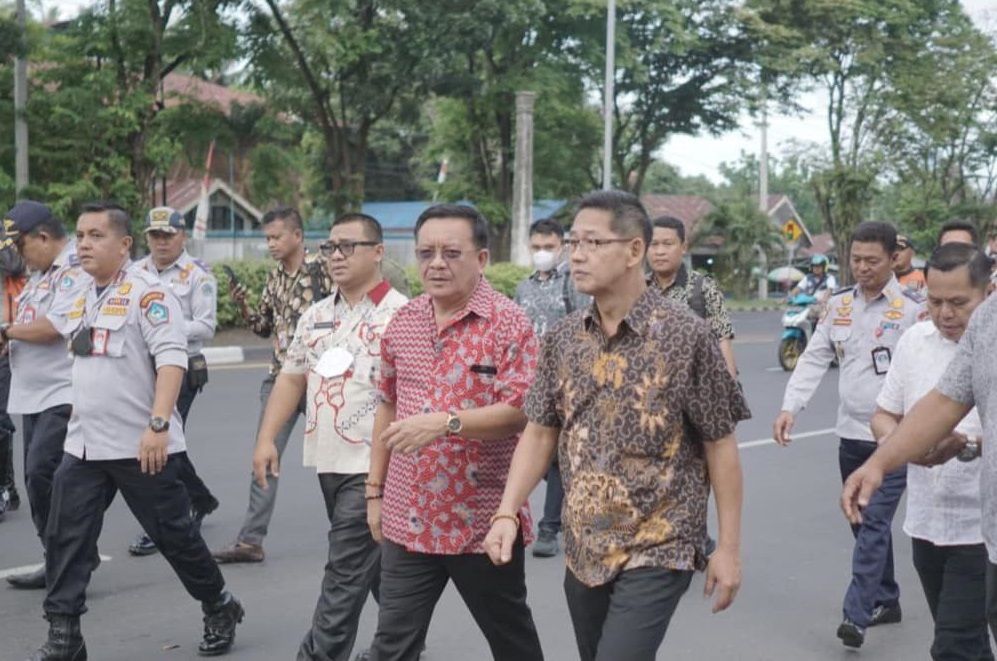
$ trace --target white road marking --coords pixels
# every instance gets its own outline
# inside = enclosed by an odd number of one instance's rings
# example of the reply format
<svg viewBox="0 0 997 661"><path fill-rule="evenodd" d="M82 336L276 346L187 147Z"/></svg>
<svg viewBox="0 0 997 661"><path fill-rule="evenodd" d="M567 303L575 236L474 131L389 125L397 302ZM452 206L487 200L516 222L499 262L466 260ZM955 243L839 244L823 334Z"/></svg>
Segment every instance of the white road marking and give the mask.
<svg viewBox="0 0 997 661"><path fill-rule="evenodd" d="M12 575L24 574L35 571L43 566L42 562L34 564L0 570L0 581ZM102 562L108 562L112 560L111 556L99 555Z"/></svg>
<svg viewBox="0 0 997 661"><path fill-rule="evenodd" d="M778 366L773 367L765 368L765 371L770 372L778 372L785 371L782 367Z"/></svg>
<svg viewBox="0 0 997 661"><path fill-rule="evenodd" d="M804 433L791 434L791 440L796 440L806 438L822 436L832 434L836 428L828 428ZM739 449L745 449L767 445L776 443L773 438L765 438L756 440L743 442L738 444Z"/></svg>

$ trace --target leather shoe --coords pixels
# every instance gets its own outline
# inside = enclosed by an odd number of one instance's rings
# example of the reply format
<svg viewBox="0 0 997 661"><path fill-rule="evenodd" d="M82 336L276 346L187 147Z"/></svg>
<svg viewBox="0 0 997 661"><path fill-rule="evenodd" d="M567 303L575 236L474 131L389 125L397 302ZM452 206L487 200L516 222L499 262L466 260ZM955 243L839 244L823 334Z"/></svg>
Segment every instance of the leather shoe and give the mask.
<svg viewBox="0 0 997 661"><path fill-rule="evenodd" d="M556 556L559 550L559 546L557 537L557 533L545 530L541 530L536 541L534 542L532 551L533 557L546 558Z"/></svg>
<svg viewBox="0 0 997 661"><path fill-rule="evenodd" d="M45 567L43 566L34 571L22 574L13 575L7 577L7 581L10 586L16 589L29 590L42 589L46 589Z"/></svg>
<svg viewBox="0 0 997 661"><path fill-rule="evenodd" d="M262 545L252 544L237 541L231 545L220 550L212 552L212 555L216 561L221 564L232 563L255 563L262 562L265 556Z"/></svg>
<svg viewBox="0 0 997 661"><path fill-rule="evenodd" d="M146 556L155 554L158 550L155 544L147 534L143 533L136 538L128 548L129 555L138 556Z"/></svg>
<svg viewBox="0 0 997 661"><path fill-rule="evenodd" d="M902 619L902 612L899 603L891 605L879 605L874 608L869 625L869 627L886 624L900 623Z"/></svg>
<svg viewBox="0 0 997 661"><path fill-rule="evenodd" d="M847 619L845 619L838 628L837 632L837 636L845 646L856 649L861 647L864 642L864 630L853 622Z"/></svg>
<svg viewBox="0 0 997 661"><path fill-rule="evenodd" d="M52 615L45 615L50 622L48 640L30 657L29 661L87 661L87 649L81 634L79 616Z"/></svg>
<svg viewBox="0 0 997 661"><path fill-rule="evenodd" d="M214 604L203 603L202 607L204 614L204 633L202 642L198 645L198 654L202 656L213 656L225 654L229 651L234 642L236 625L243 621L245 612L240 602L226 591L220 600Z"/></svg>

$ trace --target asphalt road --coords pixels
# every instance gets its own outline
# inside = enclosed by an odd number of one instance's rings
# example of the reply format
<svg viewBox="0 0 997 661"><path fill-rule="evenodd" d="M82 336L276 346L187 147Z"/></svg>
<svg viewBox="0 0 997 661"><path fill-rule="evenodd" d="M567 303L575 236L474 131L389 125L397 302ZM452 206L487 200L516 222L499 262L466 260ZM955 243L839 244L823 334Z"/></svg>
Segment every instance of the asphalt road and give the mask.
<svg viewBox="0 0 997 661"><path fill-rule="evenodd" d="M837 372L830 372L810 407L798 418L797 433L815 432L784 450L766 441L788 377L776 365L779 314L772 312L736 314L738 337L735 347L745 389L755 417L739 426L746 489L743 530L744 585L731 611L714 616L702 596L703 578L699 575L680 605L658 658L662 659L745 660L855 659L834 636L849 572L851 535L836 504L839 491L836 440L828 431L835 422ZM301 437L295 437L285 456L276 513L265 545L268 559L262 564L222 567L230 588L244 602L247 613L230 658L264 661L293 659L301 637L309 625L325 560L327 523L315 474L300 467ZM188 596L161 557L131 558L125 549L139 528L119 497L107 514L100 543L101 554L111 557L93 575L83 627L92 659L100 661L194 660L201 627L199 605ZM189 428L191 453L200 472L223 504L204 524L204 535L213 548L229 542L236 533L246 505L251 447L258 414L258 387L265 371L257 365L213 370L207 390L195 404ZM910 543L896 524L896 549L904 622L869 631L861 656L885 660L928 658L932 626L910 559ZM547 659L558 661L578 658L561 586L564 570L561 558L539 560L527 557L529 597ZM428 638L427 661L490 659L485 642L454 590L448 588L439 604ZM40 592L20 592L0 585L0 661L24 659L45 637ZM26 506L0 523L0 572L41 560ZM363 613L357 645L369 642L377 619L372 600ZM540 489L531 498L536 511L543 502Z"/></svg>

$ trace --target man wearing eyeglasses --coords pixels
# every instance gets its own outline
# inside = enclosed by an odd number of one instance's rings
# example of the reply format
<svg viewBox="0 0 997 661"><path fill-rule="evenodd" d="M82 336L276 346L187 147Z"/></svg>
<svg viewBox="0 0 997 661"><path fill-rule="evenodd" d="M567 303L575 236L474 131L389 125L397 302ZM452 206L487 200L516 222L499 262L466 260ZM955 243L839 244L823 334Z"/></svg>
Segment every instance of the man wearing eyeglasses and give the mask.
<svg viewBox="0 0 997 661"><path fill-rule="evenodd" d="M415 223L416 253L425 293L397 312L381 339L381 401L375 416L370 470L367 487L368 519L373 537L382 544L379 622L369 657L374 661L416 661L436 602L451 579L483 632L495 659L534 661L544 658L526 597L523 547L532 539L532 523L526 505L508 514L517 526L510 564L493 566L484 553L483 540L499 500L515 445L526 420L520 409L535 369L537 344L531 322L520 307L494 290L482 276L488 260L489 223L476 209L460 205L437 205L426 210Z"/></svg>
<svg viewBox="0 0 997 661"><path fill-rule="evenodd" d="M637 196L619 191L602 191L583 197L568 240L573 281L580 292L592 295L595 303L581 314L566 318L544 337L536 376L524 407L529 422L516 449L503 498L496 508L484 547L497 567L509 567L518 534L517 515L557 450L564 480L565 592L581 661L607 660L653 661L679 600L690 585L694 570L707 569L706 593L715 593L714 613L731 605L740 583L741 473L734 430L737 422L751 415L710 331L685 304L670 299L645 281L644 266L652 225ZM711 486L715 493L719 526L718 549L707 558L707 506Z"/></svg>
<svg viewBox="0 0 997 661"><path fill-rule="evenodd" d="M379 572L379 550L367 524L365 484L370 463L371 436L378 399L376 385L381 371L381 337L391 317L409 300L391 286L381 273L384 250L382 229L376 218L353 212L334 221L328 241L319 246L335 286L331 295L310 307L301 317L263 415L253 461L255 480L264 490L279 471L279 448L275 441L287 419L295 417L300 402L307 392L304 465L316 468L330 525L328 560L313 623L298 652L298 660L348 659L355 640L361 610Z"/></svg>
<svg viewBox="0 0 997 661"><path fill-rule="evenodd" d="M268 375L261 385L261 419L300 317L313 303L326 297L333 287L330 277L321 260L307 254L305 247L302 221L297 209L282 207L264 213L262 223L269 253L279 263L269 274L256 311L251 313L246 302L246 290L240 283L230 282L230 295L237 304L248 327L261 337L272 337L274 341L273 357ZM212 554L219 563L260 562L264 559L263 543L275 505L278 481L274 476L265 490L251 479L249 504L242 527L234 543ZM297 420L295 415L289 417L273 440L282 455ZM305 403L302 398L297 409L300 414L305 413Z"/></svg>

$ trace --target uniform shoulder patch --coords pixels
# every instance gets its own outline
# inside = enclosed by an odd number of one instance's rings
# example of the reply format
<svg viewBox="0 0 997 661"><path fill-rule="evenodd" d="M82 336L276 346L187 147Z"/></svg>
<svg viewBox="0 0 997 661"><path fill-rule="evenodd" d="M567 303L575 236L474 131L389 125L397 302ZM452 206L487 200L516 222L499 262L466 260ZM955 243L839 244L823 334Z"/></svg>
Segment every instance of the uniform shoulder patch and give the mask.
<svg viewBox="0 0 997 661"><path fill-rule="evenodd" d="M212 273L210 265L206 262L198 258L193 258L192 263L202 270L207 273Z"/></svg>
<svg viewBox="0 0 997 661"><path fill-rule="evenodd" d="M903 288L902 295L916 303L924 303L926 300L926 296L920 291L907 288Z"/></svg>
<svg viewBox="0 0 997 661"><path fill-rule="evenodd" d="M832 292L832 296L835 296L847 293L853 290L854 286L850 285L848 286L840 287Z"/></svg>
<svg viewBox="0 0 997 661"><path fill-rule="evenodd" d="M170 317L169 309L161 300L155 300L144 308L144 314L148 321L155 326L168 322ZM160 292L153 292L145 296L153 294Z"/></svg>
<svg viewBox="0 0 997 661"><path fill-rule="evenodd" d="M154 302L161 301L165 298L165 294L160 291L150 291L143 296L140 301L140 307L144 309L150 306Z"/></svg>

